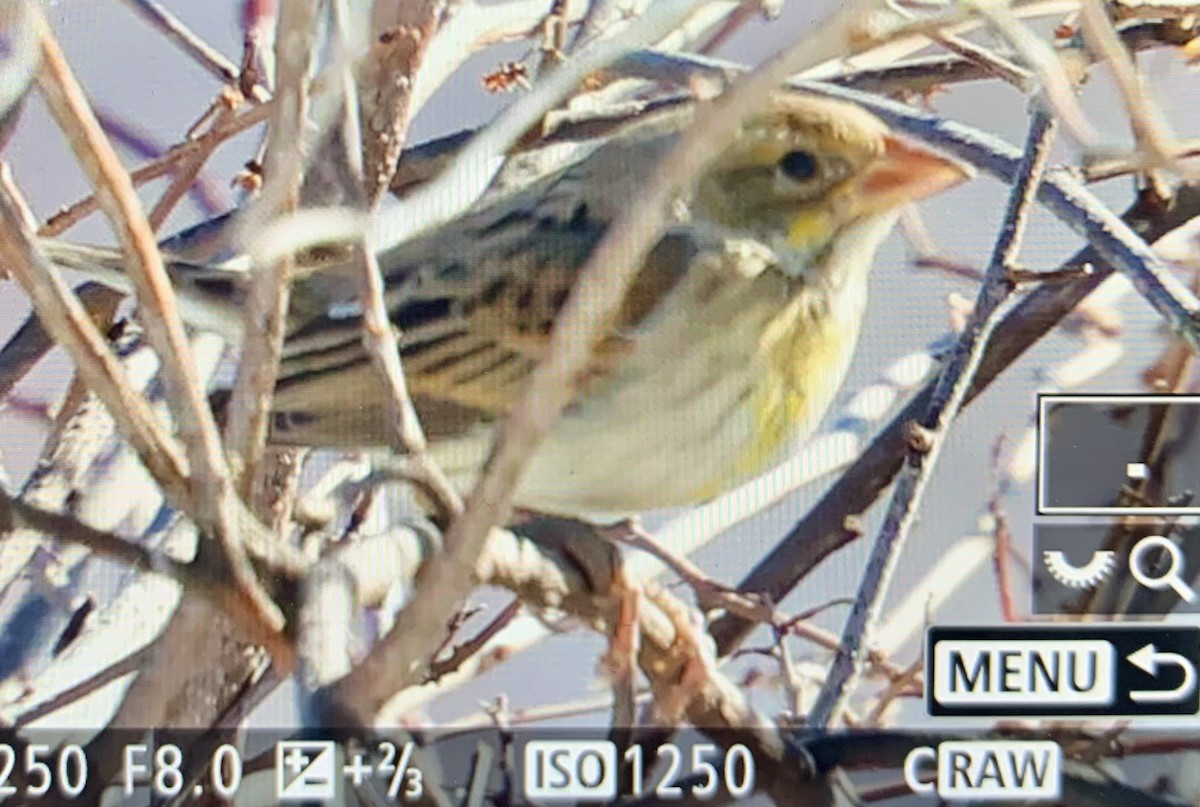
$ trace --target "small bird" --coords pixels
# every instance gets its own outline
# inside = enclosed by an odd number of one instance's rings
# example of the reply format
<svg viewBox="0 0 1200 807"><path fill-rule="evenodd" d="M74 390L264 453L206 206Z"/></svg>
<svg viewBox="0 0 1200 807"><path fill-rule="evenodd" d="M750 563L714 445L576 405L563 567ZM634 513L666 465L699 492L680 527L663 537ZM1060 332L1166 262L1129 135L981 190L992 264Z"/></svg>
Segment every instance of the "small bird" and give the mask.
<svg viewBox="0 0 1200 807"><path fill-rule="evenodd" d="M530 461L516 498L522 508L561 515L625 515L704 501L772 467L784 450L809 434L829 407L849 368L866 309L868 276L877 251L905 205L949 188L970 176L962 165L895 135L884 123L856 105L782 90L764 112L746 121L734 143L705 170L678 203L578 383L564 416ZM378 255L391 319L397 329L406 378L436 461L466 488L489 452L496 424L519 399L532 370L546 352L556 317L596 245L695 113L690 109L649 117L549 178L489 198L456 219ZM361 343L361 320L353 306L357 286L336 267L299 277L273 404L272 442L325 448L387 446L390 426L383 387ZM194 326L237 331L246 276L175 261L169 266ZM46 251L62 264L122 285L117 265L96 250L50 242Z"/></svg>

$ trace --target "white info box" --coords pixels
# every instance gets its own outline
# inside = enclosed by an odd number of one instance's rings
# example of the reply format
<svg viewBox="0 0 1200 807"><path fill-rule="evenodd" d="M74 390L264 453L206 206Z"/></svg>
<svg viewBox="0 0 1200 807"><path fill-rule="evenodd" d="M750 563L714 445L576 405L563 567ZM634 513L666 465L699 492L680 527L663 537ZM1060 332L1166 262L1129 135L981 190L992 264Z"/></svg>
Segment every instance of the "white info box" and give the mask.
<svg viewBox="0 0 1200 807"><path fill-rule="evenodd" d="M1061 796L1062 768L1062 750L1054 741L984 740L980 741L944 741L936 749L926 746L913 749L905 759L904 778L911 790L917 795L935 795L945 800L972 801L1024 800L1029 801L1058 800ZM920 768L935 763L937 774L935 781L925 781L920 775Z"/></svg>

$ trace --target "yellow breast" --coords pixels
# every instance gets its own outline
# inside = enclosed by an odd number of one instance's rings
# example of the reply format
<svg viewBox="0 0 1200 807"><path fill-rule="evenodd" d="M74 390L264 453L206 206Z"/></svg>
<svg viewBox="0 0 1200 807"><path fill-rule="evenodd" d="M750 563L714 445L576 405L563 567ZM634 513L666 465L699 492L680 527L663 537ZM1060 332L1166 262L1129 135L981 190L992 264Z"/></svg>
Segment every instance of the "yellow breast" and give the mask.
<svg viewBox="0 0 1200 807"><path fill-rule="evenodd" d="M789 444L808 435L827 410L843 380L856 340L857 328L830 315L827 305L805 295L790 301L763 332L760 339L757 383L747 402L748 413L754 425L752 435L725 476L714 480L697 493L697 499L711 498L729 487L731 482L739 483L761 474L779 462L781 453Z"/></svg>

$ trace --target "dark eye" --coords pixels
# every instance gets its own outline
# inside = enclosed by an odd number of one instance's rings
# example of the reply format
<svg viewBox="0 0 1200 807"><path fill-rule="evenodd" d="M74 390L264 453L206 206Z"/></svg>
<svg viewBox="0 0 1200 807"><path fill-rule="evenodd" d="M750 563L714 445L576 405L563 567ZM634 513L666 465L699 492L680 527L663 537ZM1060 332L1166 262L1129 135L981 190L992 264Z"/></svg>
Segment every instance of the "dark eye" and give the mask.
<svg viewBox="0 0 1200 807"><path fill-rule="evenodd" d="M804 182L812 179L818 174L818 164L816 159L810 152L801 150L794 150L788 152L781 157L778 163L778 168L784 175L797 182Z"/></svg>

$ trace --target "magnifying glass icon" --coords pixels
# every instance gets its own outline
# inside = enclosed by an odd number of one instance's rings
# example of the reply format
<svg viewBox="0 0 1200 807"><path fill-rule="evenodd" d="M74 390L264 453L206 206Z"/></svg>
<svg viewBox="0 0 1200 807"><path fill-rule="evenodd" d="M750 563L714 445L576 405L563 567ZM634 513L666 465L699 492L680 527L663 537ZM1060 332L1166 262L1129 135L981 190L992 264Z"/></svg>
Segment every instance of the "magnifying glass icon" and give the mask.
<svg viewBox="0 0 1200 807"><path fill-rule="evenodd" d="M1182 599L1189 604L1197 602L1198 594L1180 577L1180 572L1184 565L1184 558L1178 545L1166 537L1158 535L1151 535L1140 540L1133 546L1129 558L1130 573L1136 582L1150 590L1162 590L1169 587ZM1154 567L1158 557L1146 558L1147 553L1156 549L1166 553L1168 561L1166 568L1161 574L1157 574Z"/></svg>

